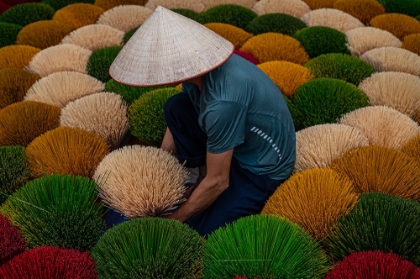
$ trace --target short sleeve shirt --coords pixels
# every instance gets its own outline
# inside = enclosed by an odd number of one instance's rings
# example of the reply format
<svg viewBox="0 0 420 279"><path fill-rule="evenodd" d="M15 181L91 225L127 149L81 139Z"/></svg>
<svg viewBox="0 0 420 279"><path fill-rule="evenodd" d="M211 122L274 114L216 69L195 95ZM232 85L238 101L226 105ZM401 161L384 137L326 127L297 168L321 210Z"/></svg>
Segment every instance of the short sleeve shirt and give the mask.
<svg viewBox="0 0 420 279"><path fill-rule="evenodd" d="M294 124L283 95L277 86L265 73L252 63L243 58L233 54L224 64L202 76L202 87L201 91L193 84L183 83L183 91L189 95L199 115L199 125L207 135L207 152L217 154L233 149L233 155L242 167L256 174L266 174L273 179L283 180L289 176L295 162L296 142Z"/></svg>

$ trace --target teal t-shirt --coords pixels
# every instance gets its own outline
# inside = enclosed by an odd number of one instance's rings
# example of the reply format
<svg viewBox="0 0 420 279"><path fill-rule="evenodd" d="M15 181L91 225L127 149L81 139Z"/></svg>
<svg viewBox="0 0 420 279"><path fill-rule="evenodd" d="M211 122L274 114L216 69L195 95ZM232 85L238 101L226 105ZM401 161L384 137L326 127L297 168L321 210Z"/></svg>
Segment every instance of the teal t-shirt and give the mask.
<svg viewBox="0 0 420 279"><path fill-rule="evenodd" d="M285 100L281 92L275 84L265 73L252 63L243 58L233 54L224 64L202 76L202 88L200 92L197 86L189 83L183 83L182 90L189 95L199 115L199 124L208 137L207 144L207 152L217 154L234 148L233 155L242 167L258 175L267 174L271 179L284 180L289 176L294 167L296 152L296 139L293 121Z"/></svg>

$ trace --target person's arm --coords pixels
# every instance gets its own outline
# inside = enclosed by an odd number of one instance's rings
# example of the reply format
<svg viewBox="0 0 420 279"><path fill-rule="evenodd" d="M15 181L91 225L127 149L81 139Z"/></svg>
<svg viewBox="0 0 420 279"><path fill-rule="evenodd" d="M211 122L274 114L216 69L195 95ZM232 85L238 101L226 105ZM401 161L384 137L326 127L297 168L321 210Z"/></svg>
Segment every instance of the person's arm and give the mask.
<svg viewBox="0 0 420 279"><path fill-rule="evenodd" d="M167 126L166 131L164 137L161 144L161 149L162 149L172 154L172 155L176 155L176 148L174 142L173 136L168 127Z"/></svg>
<svg viewBox="0 0 420 279"><path fill-rule="evenodd" d="M229 185L229 178L231 159L232 159L233 149L232 149L225 152L218 154L207 153L206 160L207 170L207 174L204 178L191 194L187 201L171 214L164 217L171 219L175 219L181 222L184 222L205 209L213 203L216 199Z"/></svg>

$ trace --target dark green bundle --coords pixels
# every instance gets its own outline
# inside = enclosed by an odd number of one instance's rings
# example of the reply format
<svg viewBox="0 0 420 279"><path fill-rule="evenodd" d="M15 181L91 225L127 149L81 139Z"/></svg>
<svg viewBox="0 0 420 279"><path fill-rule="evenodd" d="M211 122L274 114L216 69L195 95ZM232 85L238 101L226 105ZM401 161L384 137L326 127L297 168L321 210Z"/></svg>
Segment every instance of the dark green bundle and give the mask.
<svg viewBox="0 0 420 279"><path fill-rule="evenodd" d="M0 21L5 22L11 23L19 25L23 27L31 23L43 20L50 20L54 16L55 10L49 5L41 3L22 3L24 4L19 4L7 10L2 14L0 16Z"/></svg>
<svg viewBox="0 0 420 279"><path fill-rule="evenodd" d="M182 15L195 21L199 23L204 24L204 20L201 14L191 10L187 9L171 9L172 11Z"/></svg>
<svg viewBox="0 0 420 279"><path fill-rule="evenodd" d="M329 269L327 256L318 244L299 226L286 219L270 215L255 215L244 217L225 227L217 230L208 237L204 252L204 278L207 279L243 277L252 279L257 278L261 279L290 278L296 279L305 278L323 278Z"/></svg>
<svg viewBox="0 0 420 279"><path fill-rule="evenodd" d="M22 26L15 24L3 22L0 22L0 48L6 46L15 44L17 36L19 32L22 28Z"/></svg>
<svg viewBox="0 0 420 279"><path fill-rule="evenodd" d="M204 23L225 23L244 29L254 18L258 16L254 11L245 7L239 5L233 4L224 4L220 5L214 6L205 11L201 14L204 21Z"/></svg>
<svg viewBox="0 0 420 279"><path fill-rule="evenodd" d="M293 36L296 39L301 43L310 57L310 58L314 58L323 54L333 53L337 53L350 54L347 45L347 40L345 34L335 29L329 27L323 26L314 26L310 27L304 28L296 32Z"/></svg>
<svg viewBox="0 0 420 279"><path fill-rule="evenodd" d="M246 26L245 30L255 35L271 32L281 33L285 35L293 36L297 31L307 26L303 21L292 16L287 14L277 13L271 13L256 17Z"/></svg>
<svg viewBox="0 0 420 279"><path fill-rule="evenodd" d="M40 2L45 3L51 6L56 10L58 10L68 5L78 3L83 3L94 4L95 0L43 0Z"/></svg>
<svg viewBox="0 0 420 279"><path fill-rule="evenodd" d="M317 78L302 85L298 88L288 104L297 130L320 124L335 123L339 120L341 116L356 109L370 105L367 97L364 92L359 89L354 85L338 79L326 78Z"/></svg>
<svg viewBox="0 0 420 279"><path fill-rule="evenodd" d="M385 9L387 13L396 13L405 14L411 16L418 16L420 13L420 0L376 0L381 4L382 4Z"/></svg>
<svg viewBox="0 0 420 279"><path fill-rule="evenodd" d="M141 217L143 218L134 219L120 224L107 231L92 250L92 254L97 267L98 275L100 279L134 278L151 279L184 278L201 278L202 259L204 244L204 240L198 233L187 226L175 220L165 219L157 217Z"/></svg>
<svg viewBox="0 0 420 279"><path fill-rule="evenodd" d="M106 82L111 79L108 72L110 66L122 48L122 46L111 46L107 47L101 48L92 52L91 56L90 56L86 67L89 75L103 82Z"/></svg>
<svg viewBox="0 0 420 279"><path fill-rule="evenodd" d="M168 98L180 92L179 88L169 87L154 90L143 94L133 103L131 105L128 110L128 115L131 133L146 143L153 146L159 147L163 139L166 129L166 123L164 117L164 107Z"/></svg>
<svg viewBox="0 0 420 279"><path fill-rule="evenodd" d="M139 87L135 87L126 85L119 83L112 79L107 82L105 87L106 91L116 93L122 96L122 97L127 104L130 105L145 93L158 89L165 88L169 87L167 86L161 86Z"/></svg>
<svg viewBox="0 0 420 279"><path fill-rule="evenodd" d="M367 194L362 194L358 203L349 214L341 218L326 237L322 244L326 247L327 251L335 262L340 261L347 256L354 252L377 250L397 254L419 266L420 262L420 204L417 202L386 194L372 192Z"/></svg>
<svg viewBox="0 0 420 279"><path fill-rule="evenodd" d="M45 246L56 246L84 251L90 250L98 241L104 230L104 222L102 219L104 212L102 203L98 201L98 197L95 182L86 177L65 175L49 175L28 182L21 188L8 198L1 208L1 213L10 219L14 225L20 228L29 248Z"/></svg>
<svg viewBox="0 0 420 279"><path fill-rule="evenodd" d="M373 67L359 58L347 54L337 53L331 53L329 54L324 54L317 57L308 61L304 66L310 69L313 75L318 78L323 77L340 79L354 84L357 86L365 79L372 75L375 71Z"/></svg>
<svg viewBox="0 0 420 279"><path fill-rule="evenodd" d="M25 148L22 146L7 146L3 147L0 147L0 193L1 191L0 200L0 205L4 203L9 195L14 193L17 190L23 186L30 177L30 171L27 164L27 158L25 152Z"/></svg>

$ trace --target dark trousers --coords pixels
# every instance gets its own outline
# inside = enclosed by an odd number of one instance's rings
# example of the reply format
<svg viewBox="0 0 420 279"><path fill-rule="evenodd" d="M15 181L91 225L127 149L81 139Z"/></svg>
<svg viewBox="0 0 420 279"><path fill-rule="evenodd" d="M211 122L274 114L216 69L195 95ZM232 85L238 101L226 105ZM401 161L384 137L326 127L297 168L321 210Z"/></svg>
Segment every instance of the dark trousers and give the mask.
<svg viewBox="0 0 420 279"><path fill-rule="evenodd" d="M274 180L265 175L257 175L241 167L238 161L233 156L231 164L229 178L229 186L208 208L195 216L189 219L186 223L202 235L206 235L217 229L238 219L241 217L260 213L266 201L273 193L282 181ZM165 118L167 125L173 136L177 154L180 163L185 163L186 167L192 168L205 165L207 136L198 124L198 115L188 95L184 93L180 93L169 98L165 106Z"/></svg>

